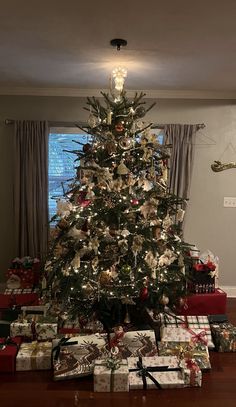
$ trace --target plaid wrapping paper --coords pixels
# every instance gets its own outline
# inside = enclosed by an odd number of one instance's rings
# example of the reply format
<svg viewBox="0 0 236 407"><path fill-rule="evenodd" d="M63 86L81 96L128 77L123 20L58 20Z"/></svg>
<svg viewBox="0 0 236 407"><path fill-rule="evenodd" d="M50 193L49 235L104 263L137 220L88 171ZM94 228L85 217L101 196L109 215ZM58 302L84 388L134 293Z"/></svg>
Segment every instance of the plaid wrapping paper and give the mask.
<svg viewBox="0 0 236 407"><path fill-rule="evenodd" d="M187 359L194 359L199 366L201 370L207 370L211 369L210 357L209 354L208 347L202 344L196 343L198 344L192 344L184 342L158 342L158 354L161 356L177 356L180 360Z"/></svg>
<svg viewBox="0 0 236 407"><path fill-rule="evenodd" d="M213 338L217 352L236 352L236 327L234 326L230 323L222 323L220 324L212 324L211 326Z"/></svg>
<svg viewBox="0 0 236 407"><path fill-rule="evenodd" d="M52 342L43 342L39 343L35 341L30 343L22 343L16 358L16 371L44 370L48 370L51 369L51 364Z"/></svg>
<svg viewBox="0 0 236 407"><path fill-rule="evenodd" d="M107 352L107 341L106 335L98 334L93 334L89 335L72 336L71 338L53 339L53 358L54 380L61 380L75 378L89 375L93 373L95 360L97 359L104 358L104 356Z"/></svg>
<svg viewBox="0 0 236 407"><path fill-rule="evenodd" d="M129 378L128 380L129 375L128 364L126 359L120 360L118 368L113 370L108 368L106 364L106 359L95 360L94 373L94 392L129 392Z"/></svg>
<svg viewBox="0 0 236 407"><path fill-rule="evenodd" d="M180 328L184 326L188 329L189 328L194 331L198 332L198 330L204 330L206 333L207 340L207 344L208 348L212 349L214 348L214 344L212 339L211 330L208 318L207 316L178 316L174 315L162 314L161 317L161 332L163 332L163 328L166 327L175 327Z"/></svg>
<svg viewBox="0 0 236 407"><path fill-rule="evenodd" d="M130 389L157 388L161 389L170 388L187 387L191 386L196 387L200 387L201 385L202 374L197 364L192 360L190 365L189 361L181 362L182 366L181 366L177 357L173 356L156 356L151 358L147 357L142 358L136 358L132 357L128 358L129 378ZM140 359L143 367L144 373L149 372L145 379L143 378L142 371L140 368Z"/></svg>
<svg viewBox="0 0 236 407"><path fill-rule="evenodd" d="M122 336L121 336L116 340L116 334L110 334L110 346L117 346L119 350L119 357L123 359L133 356L142 356L140 357L148 356L152 356L157 355L157 350L155 334L153 330L145 330L141 331L132 331L124 332Z"/></svg>

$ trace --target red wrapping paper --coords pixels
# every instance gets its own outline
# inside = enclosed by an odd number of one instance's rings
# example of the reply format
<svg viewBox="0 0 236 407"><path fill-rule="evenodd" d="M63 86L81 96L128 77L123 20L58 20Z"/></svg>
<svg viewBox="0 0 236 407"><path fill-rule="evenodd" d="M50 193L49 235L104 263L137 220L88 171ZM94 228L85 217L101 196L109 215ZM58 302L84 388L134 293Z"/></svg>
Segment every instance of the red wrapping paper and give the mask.
<svg viewBox="0 0 236 407"><path fill-rule="evenodd" d="M226 304L227 296L225 292L220 289L216 289L214 293L194 294L188 297L187 298L184 306L179 310L178 315L191 315L196 316L207 315L226 314Z"/></svg>
<svg viewBox="0 0 236 407"><path fill-rule="evenodd" d="M0 349L0 372L7 373L11 373L15 372L16 356L18 352L18 350L22 340L18 337L14 337L10 340L15 343L16 343L16 347L12 344L6 345L5 349ZM0 338L0 343L4 343L5 339L6 338Z"/></svg>
<svg viewBox="0 0 236 407"><path fill-rule="evenodd" d="M13 294L15 295L7 294L0 294L0 309L6 309L11 308L15 306L34 305L39 305L39 297L38 293L25 293L23 294Z"/></svg>

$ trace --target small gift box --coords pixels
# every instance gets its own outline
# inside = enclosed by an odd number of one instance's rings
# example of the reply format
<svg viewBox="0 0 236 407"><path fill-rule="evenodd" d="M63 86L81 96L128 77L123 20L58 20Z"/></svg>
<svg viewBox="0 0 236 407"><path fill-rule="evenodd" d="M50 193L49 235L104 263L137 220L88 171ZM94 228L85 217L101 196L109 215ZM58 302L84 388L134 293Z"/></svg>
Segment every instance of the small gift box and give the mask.
<svg viewBox="0 0 236 407"><path fill-rule="evenodd" d="M44 340L48 340L56 338L57 332L57 322L55 322L55 318L50 319L49 317L39 317L37 321L33 320L23 319L20 321L16 321L12 323L10 328L11 336L21 336L30 339L36 339L40 341Z"/></svg>
<svg viewBox="0 0 236 407"><path fill-rule="evenodd" d="M205 331L206 335L207 342L207 346L212 349L213 347L214 349L214 344L212 339L211 330L208 318L207 316L183 316L181 315L179 316L171 314L161 314L161 332L164 327L178 327L186 329L188 332L194 336L194 332L199 331L197 330Z"/></svg>
<svg viewBox="0 0 236 407"><path fill-rule="evenodd" d="M189 343L191 342L195 344L197 343L202 344L207 346L208 342L206 332L205 330L177 327L173 327L167 326L169 327L163 327L161 330L161 341L164 342L182 342Z"/></svg>
<svg viewBox="0 0 236 407"><path fill-rule="evenodd" d="M177 356L180 360L185 359L194 359L199 366L201 370L207 370L211 369L210 359L208 349L205 345L199 343L195 344L183 342L158 342L158 354L161 356Z"/></svg>
<svg viewBox="0 0 236 407"><path fill-rule="evenodd" d="M94 392L129 392L129 373L127 360L123 359L121 360L112 358L106 359L108 360L103 359L95 361L94 372Z"/></svg>
<svg viewBox="0 0 236 407"><path fill-rule="evenodd" d="M215 345L216 350L219 352L236 352L236 327L234 326L230 323L222 323L220 324L212 324L211 326L213 338Z"/></svg>
<svg viewBox="0 0 236 407"><path fill-rule="evenodd" d="M70 338L63 338L59 340L53 340L53 357L54 379L57 380L69 379L89 375L93 373L95 360L103 357L106 350L106 335L98 334L93 334L91 335L83 335Z"/></svg>
<svg viewBox="0 0 236 407"><path fill-rule="evenodd" d="M16 360L16 356L21 342L21 338L11 338L9 337L4 339L0 337L0 372L6 373L7 372L14 372L15 370Z"/></svg>
<svg viewBox="0 0 236 407"><path fill-rule="evenodd" d="M117 346L119 350L119 357L123 359L133 356L142 356L140 357L148 356L152 356L157 355L157 350L155 334L153 330L133 331L124 332L121 327L117 327L114 334L111 334L110 339L110 348Z"/></svg>
<svg viewBox="0 0 236 407"><path fill-rule="evenodd" d="M179 361L177 357L169 356L156 356L151 358L147 357L141 358L128 358L129 376L129 381L130 389L152 389L156 388L160 389L194 386L200 387L201 383L201 371L195 362L191 365L186 362L182 368L179 364Z"/></svg>
<svg viewBox="0 0 236 407"><path fill-rule="evenodd" d="M30 343L22 343L16 358L16 371L44 370L48 370L51 369L51 364L52 342L42 342L40 343L35 341Z"/></svg>

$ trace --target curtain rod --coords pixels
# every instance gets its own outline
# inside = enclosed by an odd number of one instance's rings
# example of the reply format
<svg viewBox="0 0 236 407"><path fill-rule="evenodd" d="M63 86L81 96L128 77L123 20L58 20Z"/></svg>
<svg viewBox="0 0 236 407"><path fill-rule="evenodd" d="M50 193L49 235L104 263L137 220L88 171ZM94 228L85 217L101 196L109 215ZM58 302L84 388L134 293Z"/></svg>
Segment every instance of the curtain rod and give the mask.
<svg viewBox="0 0 236 407"><path fill-rule="evenodd" d="M48 121L49 127L76 127L77 124L80 127L88 128L89 127L87 123L85 122L71 122L55 121ZM156 124L154 123L151 127L151 128L156 129L164 129L165 125L166 124ZM16 122L15 121L14 119L6 119L4 123L6 124L4 125L12 125ZM205 124L203 123L201 124L196 124L197 130L205 128Z"/></svg>

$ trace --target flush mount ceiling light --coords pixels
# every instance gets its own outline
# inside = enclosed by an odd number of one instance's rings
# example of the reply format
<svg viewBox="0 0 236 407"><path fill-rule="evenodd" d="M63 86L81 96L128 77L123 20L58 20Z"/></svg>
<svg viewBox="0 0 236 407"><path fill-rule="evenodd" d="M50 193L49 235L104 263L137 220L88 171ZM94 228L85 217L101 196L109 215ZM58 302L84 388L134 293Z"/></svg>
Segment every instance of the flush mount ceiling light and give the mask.
<svg viewBox="0 0 236 407"><path fill-rule="evenodd" d="M114 39L110 41L110 43L112 46L117 48L117 51L120 51L121 47L125 47L127 45L127 41L124 39Z"/></svg>
<svg viewBox="0 0 236 407"><path fill-rule="evenodd" d="M112 70L112 77L114 81L116 92L117 90L119 94L120 93L123 91L124 83L125 79L127 75L127 70L124 68L119 66ZM114 39L110 41L110 44L114 47L116 47L117 51L120 51L121 47L123 47L127 45L127 41L124 39Z"/></svg>

